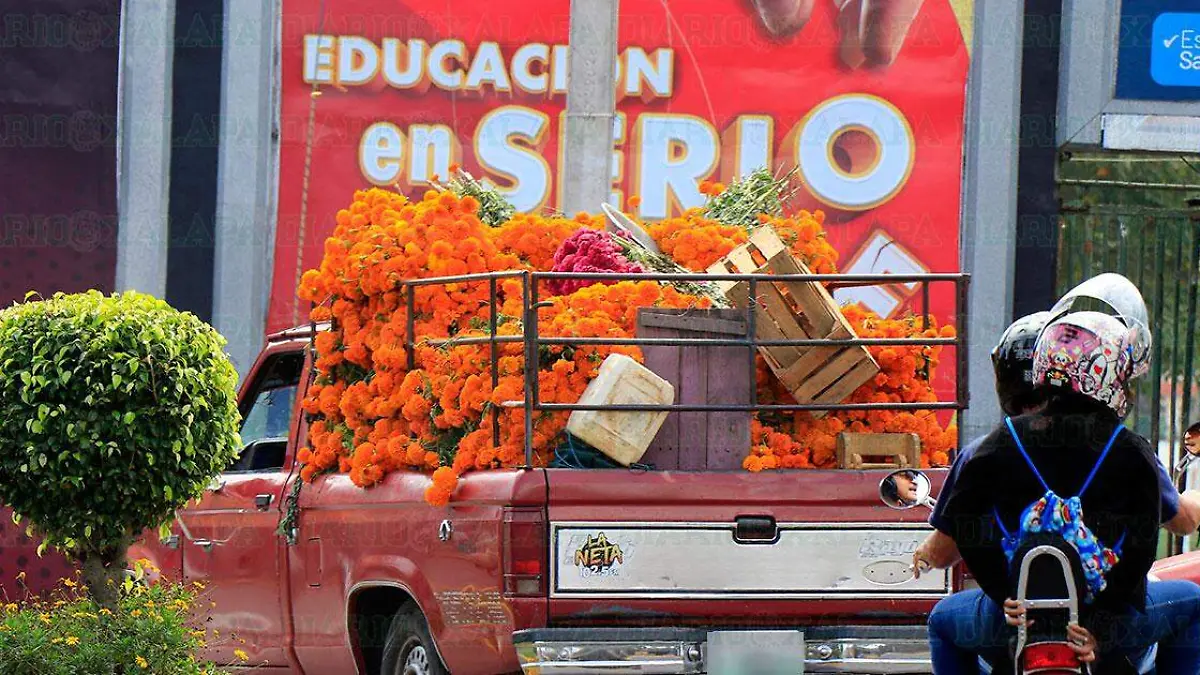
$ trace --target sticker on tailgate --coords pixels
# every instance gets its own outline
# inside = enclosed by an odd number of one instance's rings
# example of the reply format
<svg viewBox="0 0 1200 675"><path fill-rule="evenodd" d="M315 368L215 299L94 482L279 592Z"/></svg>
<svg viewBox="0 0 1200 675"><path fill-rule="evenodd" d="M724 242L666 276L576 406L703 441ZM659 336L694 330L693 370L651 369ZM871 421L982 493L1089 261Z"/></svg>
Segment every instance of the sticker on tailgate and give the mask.
<svg viewBox="0 0 1200 675"><path fill-rule="evenodd" d="M938 597L950 591L950 576L944 572L922 575L919 579L883 586L862 571L880 560L910 564L913 551L929 532L928 526L892 526L876 524L798 525L782 526L776 541L753 543L736 540L732 524L615 523L552 523L552 596L580 596L666 597L671 596L759 597L809 595Z"/></svg>
<svg viewBox="0 0 1200 675"><path fill-rule="evenodd" d="M613 575L624 561L624 554L620 545L610 541L604 532L600 532L594 536L588 534L585 541L575 552L574 564L583 576Z"/></svg>

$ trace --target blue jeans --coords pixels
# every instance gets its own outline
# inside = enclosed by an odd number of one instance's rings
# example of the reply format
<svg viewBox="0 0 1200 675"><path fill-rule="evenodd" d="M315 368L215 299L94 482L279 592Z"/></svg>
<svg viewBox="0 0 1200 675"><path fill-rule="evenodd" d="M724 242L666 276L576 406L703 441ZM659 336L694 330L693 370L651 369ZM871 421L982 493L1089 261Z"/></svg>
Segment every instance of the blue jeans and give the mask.
<svg viewBox="0 0 1200 675"><path fill-rule="evenodd" d="M1157 581L1147 583L1146 612L1126 614L1111 632L1117 642L1112 648L1101 645L1103 652L1115 651L1127 655L1138 655L1157 643L1156 675L1195 675L1200 672L1200 586L1188 581ZM941 600L929 617L929 637L934 675L977 675L981 672L978 656L991 663L1003 662L1009 659L1009 640L1015 632L1006 625L1001 607L977 589L954 594Z"/></svg>

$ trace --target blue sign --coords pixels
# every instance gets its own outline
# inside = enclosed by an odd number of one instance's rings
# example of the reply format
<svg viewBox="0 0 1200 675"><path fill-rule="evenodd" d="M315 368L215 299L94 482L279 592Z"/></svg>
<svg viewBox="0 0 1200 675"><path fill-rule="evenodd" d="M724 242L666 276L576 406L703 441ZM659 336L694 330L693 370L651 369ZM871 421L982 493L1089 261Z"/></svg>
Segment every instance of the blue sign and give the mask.
<svg viewBox="0 0 1200 675"><path fill-rule="evenodd" d="M1120 99L1175 101L1200 101L1200 0L1122 0L1117 75L1115 95Z"/></svg>
<svg viewBox="0 0 1200 675"><path fill-rule="evenodd" d="M1200 13L1166 13L1158 16L1153 25L1153 35L1151 47L1151 75L1155 82L1163 86L1176 87L1193 87L1200 86Z"/></svg>

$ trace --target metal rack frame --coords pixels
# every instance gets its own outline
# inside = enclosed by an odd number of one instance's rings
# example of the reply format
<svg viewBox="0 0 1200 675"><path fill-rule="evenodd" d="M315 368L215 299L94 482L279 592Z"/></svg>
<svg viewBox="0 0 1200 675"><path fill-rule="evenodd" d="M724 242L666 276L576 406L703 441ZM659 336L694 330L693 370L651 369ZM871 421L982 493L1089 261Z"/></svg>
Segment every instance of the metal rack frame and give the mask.
<svg viewBox="0 0 1200 675"><path fill-rule="evenodd" d="M432 346L488 344L493 388L498 384L499 344L523 343L524 349L524 396L522 401L506 402L503 407L525 410L525 469L533 466L533 429L535 412L553 411L600 410L699 412L930 410L965 410L969 404L967 305L970 275L959 273L894 275L890 274L748 274L590 273L509 271L410 280L403 282L407 319L405 347L409 370L415 368L415 349L418 343ZM644 345L746 347L749 367L754 371L759 346L955 346L955 400L919 403L758 404L755 379L751 379L749 404L591 405L540 402L538 386L538 353L541 346L571 346L578 345L640 346ZM551 280L733 282L748 282L749 298L757 298L758 284L783 281L824 283L830 288L920 283L922 322L928 322L930 283L952 283L955 287L955 338L884 338L757 340L755 302L749 302L745 308L746 339L541 337L539 333L538 309L549 305L539 300L539 282ZM489 289L489 335L477 337L414 340L416 289L423 286L487 282ZM497 336L499 281L519 278L522 288L522 335ZM493 442L499 444L499 410L492 408ZM958 441L961 448L963 431L960 424Z"/></svg>

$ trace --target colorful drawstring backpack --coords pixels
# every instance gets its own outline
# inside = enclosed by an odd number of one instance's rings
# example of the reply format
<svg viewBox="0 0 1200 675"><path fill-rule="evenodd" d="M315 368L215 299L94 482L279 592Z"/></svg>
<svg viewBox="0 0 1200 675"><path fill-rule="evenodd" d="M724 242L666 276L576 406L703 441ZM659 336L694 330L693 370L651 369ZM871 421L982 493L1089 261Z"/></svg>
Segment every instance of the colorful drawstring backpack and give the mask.
<svg viewBox="0 0 1200 675"><path fill-rule="evenodd" d="M1018 449L1045 490L1042 497L1028 506L1022 513L1017 531L1011 532L1005 528L998 509L994 506L994 514L1003 535L1002 546L1010 565L1025 536L1032 534L1057 534L1072 545L1079 555L1086 583L1085 603L1090 603L1106 586L1106 575L1118 561L1125 535L1111 548L1105 547L1084 523L1081 500L1124 427L1119 423L1077 495L1067 498L1059 497L1045 482L1021 441L1010 418L1006 418L1006 425Z"/></svg>

